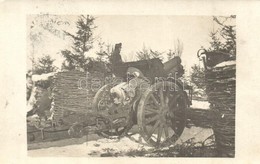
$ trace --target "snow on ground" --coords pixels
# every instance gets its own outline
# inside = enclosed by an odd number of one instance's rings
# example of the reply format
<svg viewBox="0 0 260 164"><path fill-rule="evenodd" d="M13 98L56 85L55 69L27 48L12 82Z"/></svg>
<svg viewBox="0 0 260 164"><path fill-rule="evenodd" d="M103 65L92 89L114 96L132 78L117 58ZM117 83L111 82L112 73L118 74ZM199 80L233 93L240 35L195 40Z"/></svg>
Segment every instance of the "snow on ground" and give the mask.
<svg viewBox="0 0 260 164"><path fill-rule="evenodd" d="M38 143L34 146L34 150L29 150L28 153L29 156L56 156L75 157L79 157L100 156L100 155L108 152L119 153L124 154L130 151L137 150L150 150L154 149L147 144L142 138L138 130L137 126L134 126L130 132L135 133L129 137L124 137L120 139L112 139L102 138L94 134L80 138L74 138L51 142ZM212 129L208 128L194 127L189 128L185 128L183 133L179 139L175 144L181 144L189 139L194 138L193 142L200 142L204 141L207 137L211 136L213 133ZM198 101L194 100L193 103L192 108L209 109L209 103L205 101ZM41 149L38 148L41 147Z"/></svg>
<svg viewBox="0 0 260 164"><path fill-rule="evenodd" d="M207 110L210 109L210 103L206 101L202 101L192 100L192 103L191 108L196 108L203 109Z"/></svg>
<svg viewBox="0 0 260 164"><path fill-rule="evenodd" d="M33 157L46 156L53 156L58 157L56 156L75 157L88 157L92 156L97 157L103 154L108 152L119 153L123 154L134 150L150 150L154 149L146 144L141 137L139 133L137 133L130 137L124 137L119 140L117 139L111 139L101 138L94 140L88 141L88 137L84 137L80 139L73 139L74 140L85 140L85 142L79 143L77 144L58 147L59 146L40 149L30 150L28 151L28 155ZM203 128L195 127L186 128L180 138L176 143L176 144L184 142L189 139L194 137L194 141L203 141L209 136L213 134L212 130ZM72 139L71 139L67 139L61 142L72 142ZM44 143L46 147L49 143ZM93 135L89 137L93 139Z"/></svg>
<svg viewBox="0 0 260 164"><path fill-rule="evenodd" d="M51 77L55 75L55 72L50 72L50 73L38 75L32 75L32 81L36 82L37 81L45 81L49 79Z"/></svg>

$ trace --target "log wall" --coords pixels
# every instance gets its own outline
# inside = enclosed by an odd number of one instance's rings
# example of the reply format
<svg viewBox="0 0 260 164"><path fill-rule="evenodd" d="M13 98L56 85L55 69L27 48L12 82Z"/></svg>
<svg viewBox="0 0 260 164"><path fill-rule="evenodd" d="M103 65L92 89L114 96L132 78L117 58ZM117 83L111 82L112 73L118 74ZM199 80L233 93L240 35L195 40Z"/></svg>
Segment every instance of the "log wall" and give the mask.
<svg viewBox="0 0 260 164"><path fill-rule="evenodd" d="M206 72L207 86L207 90L206 90L213 114L213 130L215 135L217 147L220 156L235 157L235 107L236 85L236 63L231 65L227 65L219 67L214 67Z"/></svg>

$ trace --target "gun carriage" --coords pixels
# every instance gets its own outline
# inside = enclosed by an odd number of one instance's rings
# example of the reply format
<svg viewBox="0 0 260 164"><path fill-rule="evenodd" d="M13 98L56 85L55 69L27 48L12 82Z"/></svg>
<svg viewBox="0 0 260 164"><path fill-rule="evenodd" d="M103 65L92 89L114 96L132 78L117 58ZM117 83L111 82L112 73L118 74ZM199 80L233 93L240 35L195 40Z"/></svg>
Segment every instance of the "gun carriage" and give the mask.
<svg viewBox="0 0 260 164"><path fill-rule="evenodd" d="M114 74L122 80L118 83L117 81L104 85L95 95L93 103L93 109L106 116L107 122L103 123L111 126L104 131L100 132L99 134L106 137L113 136L121 136L127 133L130 128L137 123L140 133L147 143L153 146L160 147L168 146L174 143L181 136L186 124L186 110L191 103L191 90L189 86L184 84L178 79L183 73L183 69L181 65L181 59L176 57L163 64L160 59L156 58L152 59L133 62L121 62L120 58L116 57L115 56L120 54L112 54L118 59L113 60L113 65L112 69ZM187 94L186 90L189 90Z"/></svg>

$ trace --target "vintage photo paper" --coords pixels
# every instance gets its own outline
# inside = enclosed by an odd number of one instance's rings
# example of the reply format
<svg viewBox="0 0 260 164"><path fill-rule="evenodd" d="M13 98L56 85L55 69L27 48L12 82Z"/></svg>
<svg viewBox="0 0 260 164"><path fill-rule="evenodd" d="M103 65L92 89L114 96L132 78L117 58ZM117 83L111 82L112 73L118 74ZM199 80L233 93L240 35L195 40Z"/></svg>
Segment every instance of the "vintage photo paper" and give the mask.
<svg viewBox="0 0 260 164"><path fill-rule="evenodd" d="M212 163L216 160L238 162L253 162L257 161L257 106L248 101L257 101L258 78L256 61L258 57L253 55L257 41L253 39L258 35L257 2L218 2L214 3L153 1L149 2L127 2L79 1L74 3L65 1L24 3L12 2L2 2L1 29L4 43L1 47L3 86L7 85L12 87L3 87L2 99L4 112L2 124L3 128L1 136L5 142L1 143L5 157L0 158L5 163L21 161L30 163L43 157L49 160L58 158L64 162L70 162L63 159L70 157L71 162L81 157L80 161L100 162L108 157L112 163L118 160L128 163L124 158L161 161L182 160L190 161L204 159ZM10 152L16 147L13 159ZM245 5L248 11L242 10ZM182 10L176 6L182 6Z"/></svg>

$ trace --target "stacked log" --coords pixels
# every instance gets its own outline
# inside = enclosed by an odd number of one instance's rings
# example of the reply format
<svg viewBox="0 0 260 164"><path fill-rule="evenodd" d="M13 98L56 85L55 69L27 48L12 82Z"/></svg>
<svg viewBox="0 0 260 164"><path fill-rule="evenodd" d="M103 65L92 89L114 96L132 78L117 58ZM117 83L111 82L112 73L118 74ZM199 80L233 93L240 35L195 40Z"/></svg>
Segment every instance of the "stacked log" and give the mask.
<svg viewBox="0 0 260 164"><path fill-rule="evenodd" d="M217 148L220 156L234 157L235 153L235 112L236 78L235 80L236 74L236 66L235 62L229 62L229 64L219 64L209 70L206 71L207 86L207 90L206 90L213 114L213 130L215 135Z"/></svg>
<svg viewBox="0 0 260 164"><path fill-rule="evenodd" d="M80 113L81 112L85 113L84 112L91 109L92 105L93 98L98 89L103 86L103 78L104 80L103 74L95 72L93 73L89 73L77 71L69 71L67 72L58 72L54 77L53 99L54 105L54 109L57 111L71 111Z"/></svg>

